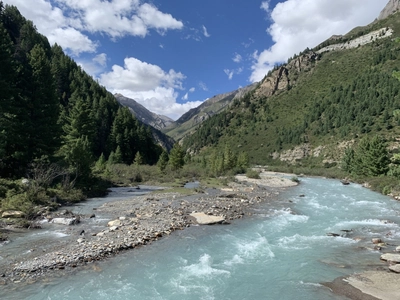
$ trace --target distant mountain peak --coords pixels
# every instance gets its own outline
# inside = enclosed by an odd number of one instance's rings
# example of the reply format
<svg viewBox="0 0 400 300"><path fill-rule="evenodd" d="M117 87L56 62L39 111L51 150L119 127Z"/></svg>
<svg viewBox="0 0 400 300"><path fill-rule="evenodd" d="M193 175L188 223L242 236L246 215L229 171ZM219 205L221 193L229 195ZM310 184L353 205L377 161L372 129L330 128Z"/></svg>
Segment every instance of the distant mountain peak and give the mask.
<svg viewBox="0 0 400 300"><path fill-rule="evenodd" d="M147 109L142 105L133 99L123 96L122 94L116 93L114 96L120 104L126 107L134 114L136 118L144 123L153 127L160 130L174 123L172 119L166 116L156 114L152 112Z"/></svg>
<svg viewBox="0 0 400 300"><path fill-rule="evenodd" d="M381 12L378 18L378 20L380 20L384 19L400 10L400 0L389 0L388 4L385 7Z"/></svg>

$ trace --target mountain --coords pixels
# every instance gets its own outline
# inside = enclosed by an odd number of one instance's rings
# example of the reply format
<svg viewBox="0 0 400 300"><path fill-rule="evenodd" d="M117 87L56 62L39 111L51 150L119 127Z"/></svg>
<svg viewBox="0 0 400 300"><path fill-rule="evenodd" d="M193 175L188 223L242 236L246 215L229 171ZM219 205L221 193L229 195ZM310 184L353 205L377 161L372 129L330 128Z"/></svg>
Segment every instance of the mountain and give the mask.
<svg viewBox="0 0 400 300"><path fill-rule="evenodd" d="M400 0L390 0L384 9L383 9L378 18L378 20L382 20L386 18L392 14L400 10Z"/></svg>
<svg viewBox="0 0 400 300"><path fill-rule="evenodd" d="M162 130L165 133L177 140L181 139L188 134L193 133L200 124L211 117L225 110L229 105L233 101L242 97L247 93L253 90L258 84L253 84L228 93L226 93L217 95L209 99L208 99L199 106L190 110L180 117L176 122L171 124Z"/></svg>
<svg viewBox="0 0 400 300"><path fill-rule="evenodd" d="M117 93L114 95L117 101L122 105L128 108L136 118L142 122L160 130L175 123L173 120L166 116L156 114L150 111L140 104L133 99L129 98Z"/></svg>
<svg viewBox="0 0 400 300"><path fill-rule="evenodd" d="M191 154L208 155L213 149L220 153L227 146L236 153L243 151L247 152L253 164L266 164L279 162L332 166L338 164L346 148L357 143L365 136L378 135L389 139L391 151L398 151L400 144L396 139L400 132L400 40L400 15L396 13L388 14L397 9L399 1L390 1L381 14L382 18L367 26L355 28L344 36L334 36L312 49L307 49L291 58L286 63L271 70L259 84L241 98L233 100L227 109L211 116L200 125L196 131L183 139L183 145Z"/></svg>

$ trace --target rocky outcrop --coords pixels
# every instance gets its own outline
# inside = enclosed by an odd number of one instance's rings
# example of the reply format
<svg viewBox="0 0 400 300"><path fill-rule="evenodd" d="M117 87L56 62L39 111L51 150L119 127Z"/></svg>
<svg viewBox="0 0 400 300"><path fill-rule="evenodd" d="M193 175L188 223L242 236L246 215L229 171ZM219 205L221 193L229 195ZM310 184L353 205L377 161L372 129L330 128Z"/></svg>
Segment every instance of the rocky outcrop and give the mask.
<svg viewBox="0 0 400 300"><path fill-rule="evenodd" d="M268 74L262 81L258 89L256 90L255 95L259 97L269 97L277 93L277 92L287 90L291 85L295 84L296 77L296 73L306 70L310 69L313 63L315 63L319 58L319 54L310 50L308 50L303 54L292 59L287 64L283 65L277 69Z"/></svg>
<svg viewBox="0 0 400 300"><path fill-rule="evenodd" d="M384 19L400 10L400 0L390 0L384 9L383 9L378 18L378 20L380 20Z"/></svg>
<svg viewBox="0 0 400 300"><path fill-rule="evenodd" d="M390 37L393 33L393 30L390 28L383 28L378 30L374 31L362 36L346 42L330 45L321 49L316 52L320 54L329 51L334 51L348 49L356 48L373 42L377 40Z"/></svg>

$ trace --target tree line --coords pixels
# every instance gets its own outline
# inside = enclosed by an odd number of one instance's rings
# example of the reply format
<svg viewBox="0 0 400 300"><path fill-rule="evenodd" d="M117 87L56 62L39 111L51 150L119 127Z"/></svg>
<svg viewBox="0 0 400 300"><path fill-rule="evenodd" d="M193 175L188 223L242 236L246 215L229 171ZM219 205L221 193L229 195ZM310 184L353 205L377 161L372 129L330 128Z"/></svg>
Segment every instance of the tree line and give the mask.
<svg viewBox="0 0 400 300"><path fill-rule="evenodd" d="M150 128L139 121L125 108L118 104L114 96L87 74L69 57L65 54L59 45L50 45L46 37L38 33L33 23L23 17L15 6L4 5L0 0L0 177L15 178L28 175L30 165L34 160L43 158L51 162L55 162L69 169L71 173L78 174L83 178L91 175L91 167L101 156L107 160L118 154L118 162L131 164L139 152L144 163L153 164L157 162L162 150L154 141Z"/></svg>

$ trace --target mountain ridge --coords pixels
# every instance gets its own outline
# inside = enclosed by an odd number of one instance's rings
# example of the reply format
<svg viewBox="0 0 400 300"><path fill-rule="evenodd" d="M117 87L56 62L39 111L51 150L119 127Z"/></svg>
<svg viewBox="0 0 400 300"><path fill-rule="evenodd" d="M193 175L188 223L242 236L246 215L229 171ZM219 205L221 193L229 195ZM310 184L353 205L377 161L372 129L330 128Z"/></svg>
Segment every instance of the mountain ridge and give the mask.
<svg viewBox="0 0 400 300"><path fill-rule="evenodd" d="M183 144L189 153L205 155L214 149L219 152L228 144L232 150L249 152L251 163L267 164L275 159L288 161L290 163L299 163L306 158L313 157L321 164L334 165L338 164L345 148L359 140L364 135L376 133L389 137L400 132L396 122L398 92L398 84L393 75L400 66L399 48L400 20L397 12L397 1L390 1L381 14L391 11L386 18L375 21L367 26L355 28L345 35L331 37L312 50L308 49L290 59L287 63L276 67L268 73L255 90L239 101L234 101L229 110L218 116L211 117L199 127L196 133L184 139ZM399 147L395 142L391 143L392 150Z"/></svg>
<svg viewBox="0 0 400 300"><path fill-rule="evenodd" d="M157 114L152 112L142 105L133 99L118 93L114 94L114 96L119 103L124 106L128 108L138 120L159 130L160 130L176 122L170 118L166 116Z"/></svg>

